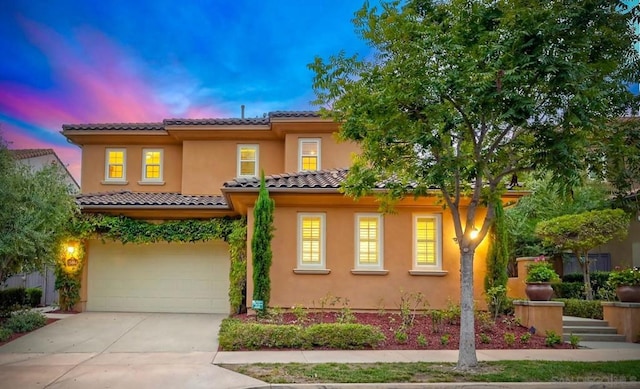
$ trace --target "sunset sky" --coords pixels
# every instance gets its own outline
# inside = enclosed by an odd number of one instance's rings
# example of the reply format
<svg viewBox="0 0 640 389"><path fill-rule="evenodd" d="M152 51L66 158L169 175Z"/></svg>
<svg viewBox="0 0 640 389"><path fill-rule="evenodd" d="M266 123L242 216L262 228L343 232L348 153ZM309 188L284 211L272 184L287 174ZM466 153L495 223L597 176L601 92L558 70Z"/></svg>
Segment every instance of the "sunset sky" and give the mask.
<svg viewBox="0 0 640 389"><path fill-rule="evenodd" d="M240 105L246 105L246 117L261 116L268 111L313 109L312 74L306 66L317 56L325 58L342 50L349 54L370 55L370 49L356 36L351 20L363 0L188 0L179 2L166 0L116 0L104 1L82 0L14 0L3 2L0 14L0 52L4 55L0 65L0 132L11 148L53 148L75 177L80 178L80 148L68 143L60 133L63 123L132 122L156 122L168 118L240 117Z"/></svg>
<svg viewBox="0 0 640 389"><path fill-rule="evenodd" d="M80 173L80 148L68 143L60 133L62 123L131 122L156 122L166 118L240 117L240 105L246 105L246 117L261 116L268 111L313 109L312 74L306 66L318 55L325 58L342 50L367 56L369 49L355 34L351 19L363 0L326 0L318 1L284 0L139 1L39 0L15 0L3 3L0 13L0 52L4 54L0 66L0 131L11 148L53 148L78 180Z"/></svg>

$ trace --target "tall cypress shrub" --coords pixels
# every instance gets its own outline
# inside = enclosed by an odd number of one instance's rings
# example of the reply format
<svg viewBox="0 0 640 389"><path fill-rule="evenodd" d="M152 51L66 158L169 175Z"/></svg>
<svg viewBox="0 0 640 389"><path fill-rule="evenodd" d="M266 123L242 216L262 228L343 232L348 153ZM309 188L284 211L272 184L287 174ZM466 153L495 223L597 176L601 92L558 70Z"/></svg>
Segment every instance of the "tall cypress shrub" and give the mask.
<svg viewBox="0 0 640 389"><path fill-rule="evenodd" d="M485 278L485 291L495 287L503 286L504 290L496 297L503 302L506 297L506 290L508 279L508 274L507 270L509 259L509 245L507 232L505 222L505 214L501 201L497 201L495 205L495 218L490 231L490 246L486 262L487 270ZM489 301L490 309L495 312L499 307L492 306L496 301Z"/></svg>
<svg viewBox="0 0 640 389"><path fill-rule="evenodd" d="M264 172L262 172L259 194L255 204L254 215L254 226L252 240L253 286L253 300L259 300L263 301L263 312L268 307L270 296L270 270L272 259L271 241L273 237L273 221L274 201L270 199L266 186Z"/></svg>

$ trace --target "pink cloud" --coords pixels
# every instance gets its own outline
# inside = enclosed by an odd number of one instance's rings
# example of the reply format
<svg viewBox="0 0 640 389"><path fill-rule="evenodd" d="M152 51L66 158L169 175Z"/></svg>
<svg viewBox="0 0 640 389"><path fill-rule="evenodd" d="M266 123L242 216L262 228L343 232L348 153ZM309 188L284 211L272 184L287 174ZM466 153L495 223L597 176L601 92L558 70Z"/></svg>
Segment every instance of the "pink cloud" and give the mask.
<svg viewBox="0 0 640 389"><path fill-rule="evenodd" d="M210 106L200 106L190 102L181 108L162 100L156 86L144 64L124 48L120 48L102 33L86 28L78 30L73 38L67 38L45 26L23 18L22 24L32 44L46 56L50 69L50 81L53 86L49 89L39 89L6 81L0 83L0 113L14 123L26 123L41 130L39 134L28 128L6 122L2 128L2 136L12 143L11 148L53 148L79 183L81 152L77 146L57 146L39 138L63 137L59 133L63 123L131 122L156 122L166 118L179 116L190 117L220 117L222 111ZM162 95L167 96L167 90L163 88Z"/></svg>

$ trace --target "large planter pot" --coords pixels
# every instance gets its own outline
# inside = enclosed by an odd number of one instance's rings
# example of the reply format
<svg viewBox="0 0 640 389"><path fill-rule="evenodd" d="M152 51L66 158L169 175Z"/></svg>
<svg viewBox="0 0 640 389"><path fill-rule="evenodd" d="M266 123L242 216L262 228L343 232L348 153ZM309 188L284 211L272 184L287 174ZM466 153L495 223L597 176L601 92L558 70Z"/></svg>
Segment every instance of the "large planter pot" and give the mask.
<svg viewBox="0 0 640 389"><path fill-rule="evenodd" d="M525 293L530 300L535 301L549 301L553 295L554 291L550 283L546 282L540 282L538 283L527 283L525 289Z"/></svg>
<svg viewBox="0 0 640 389"><path fill-rule="evenodd" d="M622 302L629 302L640 303L640 285L634 285L630 286L621 286L617 287L616 292L618 299Z"/></svg>

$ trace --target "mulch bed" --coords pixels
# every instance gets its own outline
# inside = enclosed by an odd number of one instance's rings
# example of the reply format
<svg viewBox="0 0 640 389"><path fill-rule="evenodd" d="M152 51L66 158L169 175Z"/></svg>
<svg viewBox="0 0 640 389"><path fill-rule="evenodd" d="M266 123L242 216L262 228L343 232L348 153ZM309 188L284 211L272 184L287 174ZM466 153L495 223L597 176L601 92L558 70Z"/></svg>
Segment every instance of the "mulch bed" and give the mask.
<svg viewBox="0 0 640 389"><path fill-rule="evenodd" d="M399 342L396 338L396 332L401 326L401 316L397 313L370 313L354 312L356 323L376 326L384 333L386 340L376 348L378 349L391 350L419 350L423 349L436 350L457 350L459 346L459 323L453 323L445 322L435 331L430 317L423 314L417 314L412 325L407 331L407 338L405 342ZM544 334L531 336L527 342L522 342L521 337L529 332L528 328L515 324L513 316L504 316L498 318L493 326L481 327L477 318L476 321L476 349L547 349ZM287 312L268 319L259 319L254 315L241 314L233 316L244 321L258 321L262 323L281 324L300 324L295 316L291 313ZM310 313L304 324L325 323L337 322L338 312L326 312L324 313ZM504 335L508 333L512 334L515 340L512 344L508 344ZM553 348L570 348L570 344L562 343ZM427 342L420 342L419 339Z"/></svg>

